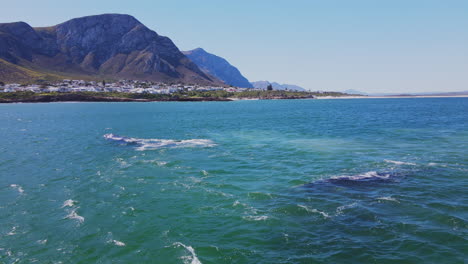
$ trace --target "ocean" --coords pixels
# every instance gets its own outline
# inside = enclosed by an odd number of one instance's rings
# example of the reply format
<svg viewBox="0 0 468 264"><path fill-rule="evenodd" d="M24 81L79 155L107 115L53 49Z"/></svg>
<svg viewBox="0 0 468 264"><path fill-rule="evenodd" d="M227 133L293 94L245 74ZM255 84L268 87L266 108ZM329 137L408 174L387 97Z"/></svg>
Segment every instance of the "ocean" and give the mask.
<svg viewBox="0 0 468 264"><path fill-rule="evenodd" d="M468 98L410 98L404 99L284 100L217 102L92 103L0 104L0 263L354 263L463 263L467 261L468 215Z"/></svg>

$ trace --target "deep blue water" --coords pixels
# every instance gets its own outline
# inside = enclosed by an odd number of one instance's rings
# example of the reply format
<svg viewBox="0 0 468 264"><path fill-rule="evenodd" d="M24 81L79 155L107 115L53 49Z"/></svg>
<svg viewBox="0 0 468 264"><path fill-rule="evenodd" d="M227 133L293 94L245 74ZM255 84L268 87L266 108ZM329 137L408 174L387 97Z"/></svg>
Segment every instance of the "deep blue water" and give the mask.
<svg viewBox="0 0 468 264"><path fill-rule="evenodd" d="M425 98L417 99L289 100L184 103L69 103L0 105L0 263L345 263L465 263L467 254L468 216L468 98Z"/></svg>

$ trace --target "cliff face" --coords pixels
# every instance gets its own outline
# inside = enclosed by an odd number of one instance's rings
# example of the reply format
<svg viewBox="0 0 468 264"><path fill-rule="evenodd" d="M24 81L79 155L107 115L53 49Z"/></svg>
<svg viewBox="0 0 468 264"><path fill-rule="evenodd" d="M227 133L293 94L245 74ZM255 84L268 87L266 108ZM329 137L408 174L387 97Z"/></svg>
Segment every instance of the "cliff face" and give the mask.
<svg viewBox="0 0 468 264"><path fill-rule="evenodd" d="M0 24L0 58L10 63L36 71L64 75L98 77L140 79L160 81L175 81L189 83L212 84L222 84L219 80L208 75L202 71L179 50L169 38L162 36L151 30L129 15L108 14L102 15L77 18L55 26L43 28L34 28L23 22ZM0 69L0 79L2 78Z"/></svg>
<svg viewBox="0 0 468 264"><path fill-rule="evenodd" d="M252 88L251 84L240 72L237 68L233 66L225 59L215 55L211 54L200 48L194 49L194 50L182 52L190 59L201 69L207 73L216 77L224 82L229 85L245 88Z"/></svg>

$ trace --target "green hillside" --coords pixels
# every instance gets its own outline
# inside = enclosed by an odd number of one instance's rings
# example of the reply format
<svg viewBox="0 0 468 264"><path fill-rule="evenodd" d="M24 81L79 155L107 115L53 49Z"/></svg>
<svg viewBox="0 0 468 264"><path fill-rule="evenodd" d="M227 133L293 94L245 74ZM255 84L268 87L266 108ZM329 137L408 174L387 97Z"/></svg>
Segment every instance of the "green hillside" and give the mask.
<svg viewBox="0 0 468 264"><path fill-rule="evenodd" d="M21 66L13 64L2 59L0 59L0 81L6 83L24 83L37 82L41 80L51 81L60 80L68 77L60 75L54 74L41 72L25 68Z"/></svg>

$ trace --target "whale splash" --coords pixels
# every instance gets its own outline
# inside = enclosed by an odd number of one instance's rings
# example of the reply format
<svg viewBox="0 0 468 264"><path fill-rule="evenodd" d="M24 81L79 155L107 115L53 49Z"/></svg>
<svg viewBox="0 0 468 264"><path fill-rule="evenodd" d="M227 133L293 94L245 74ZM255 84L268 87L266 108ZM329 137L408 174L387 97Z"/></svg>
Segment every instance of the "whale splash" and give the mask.
<svg viewBox="0 0 468 264"><path fill-rule="evenodd" d="M361 174L353 175L347 175L335 176L328 179L328 181L333 183L348 182L356 182L377 181L384 181L391 180L391 178L396 174L384 172L370 171Z"/></svg>
<svg viewBox="0 0 468 264"><path fill-rule="evenodd" d="M350 175L345 175L335 176L323 179L316 181L303 185L304 187L323 186L331 186L335 185L346 186L350 187L353 186L365 186L384 183L389 183L398 181L404 175L400 173L392 171L390 172L386 172L370 171L365 173Z"/></svg>
<svg viewBox="0 0 468 264"><path fill-rule="evenodd" d="M105 134L104 137L105 139L114 141L119 142L130 145L135 145L137 151L154 150L164 148L179 148L202 147L212 147L216 145L213 141L206 139L194 139L182 140L160 139L144 139L128 137L111 134Z"/></svg>

